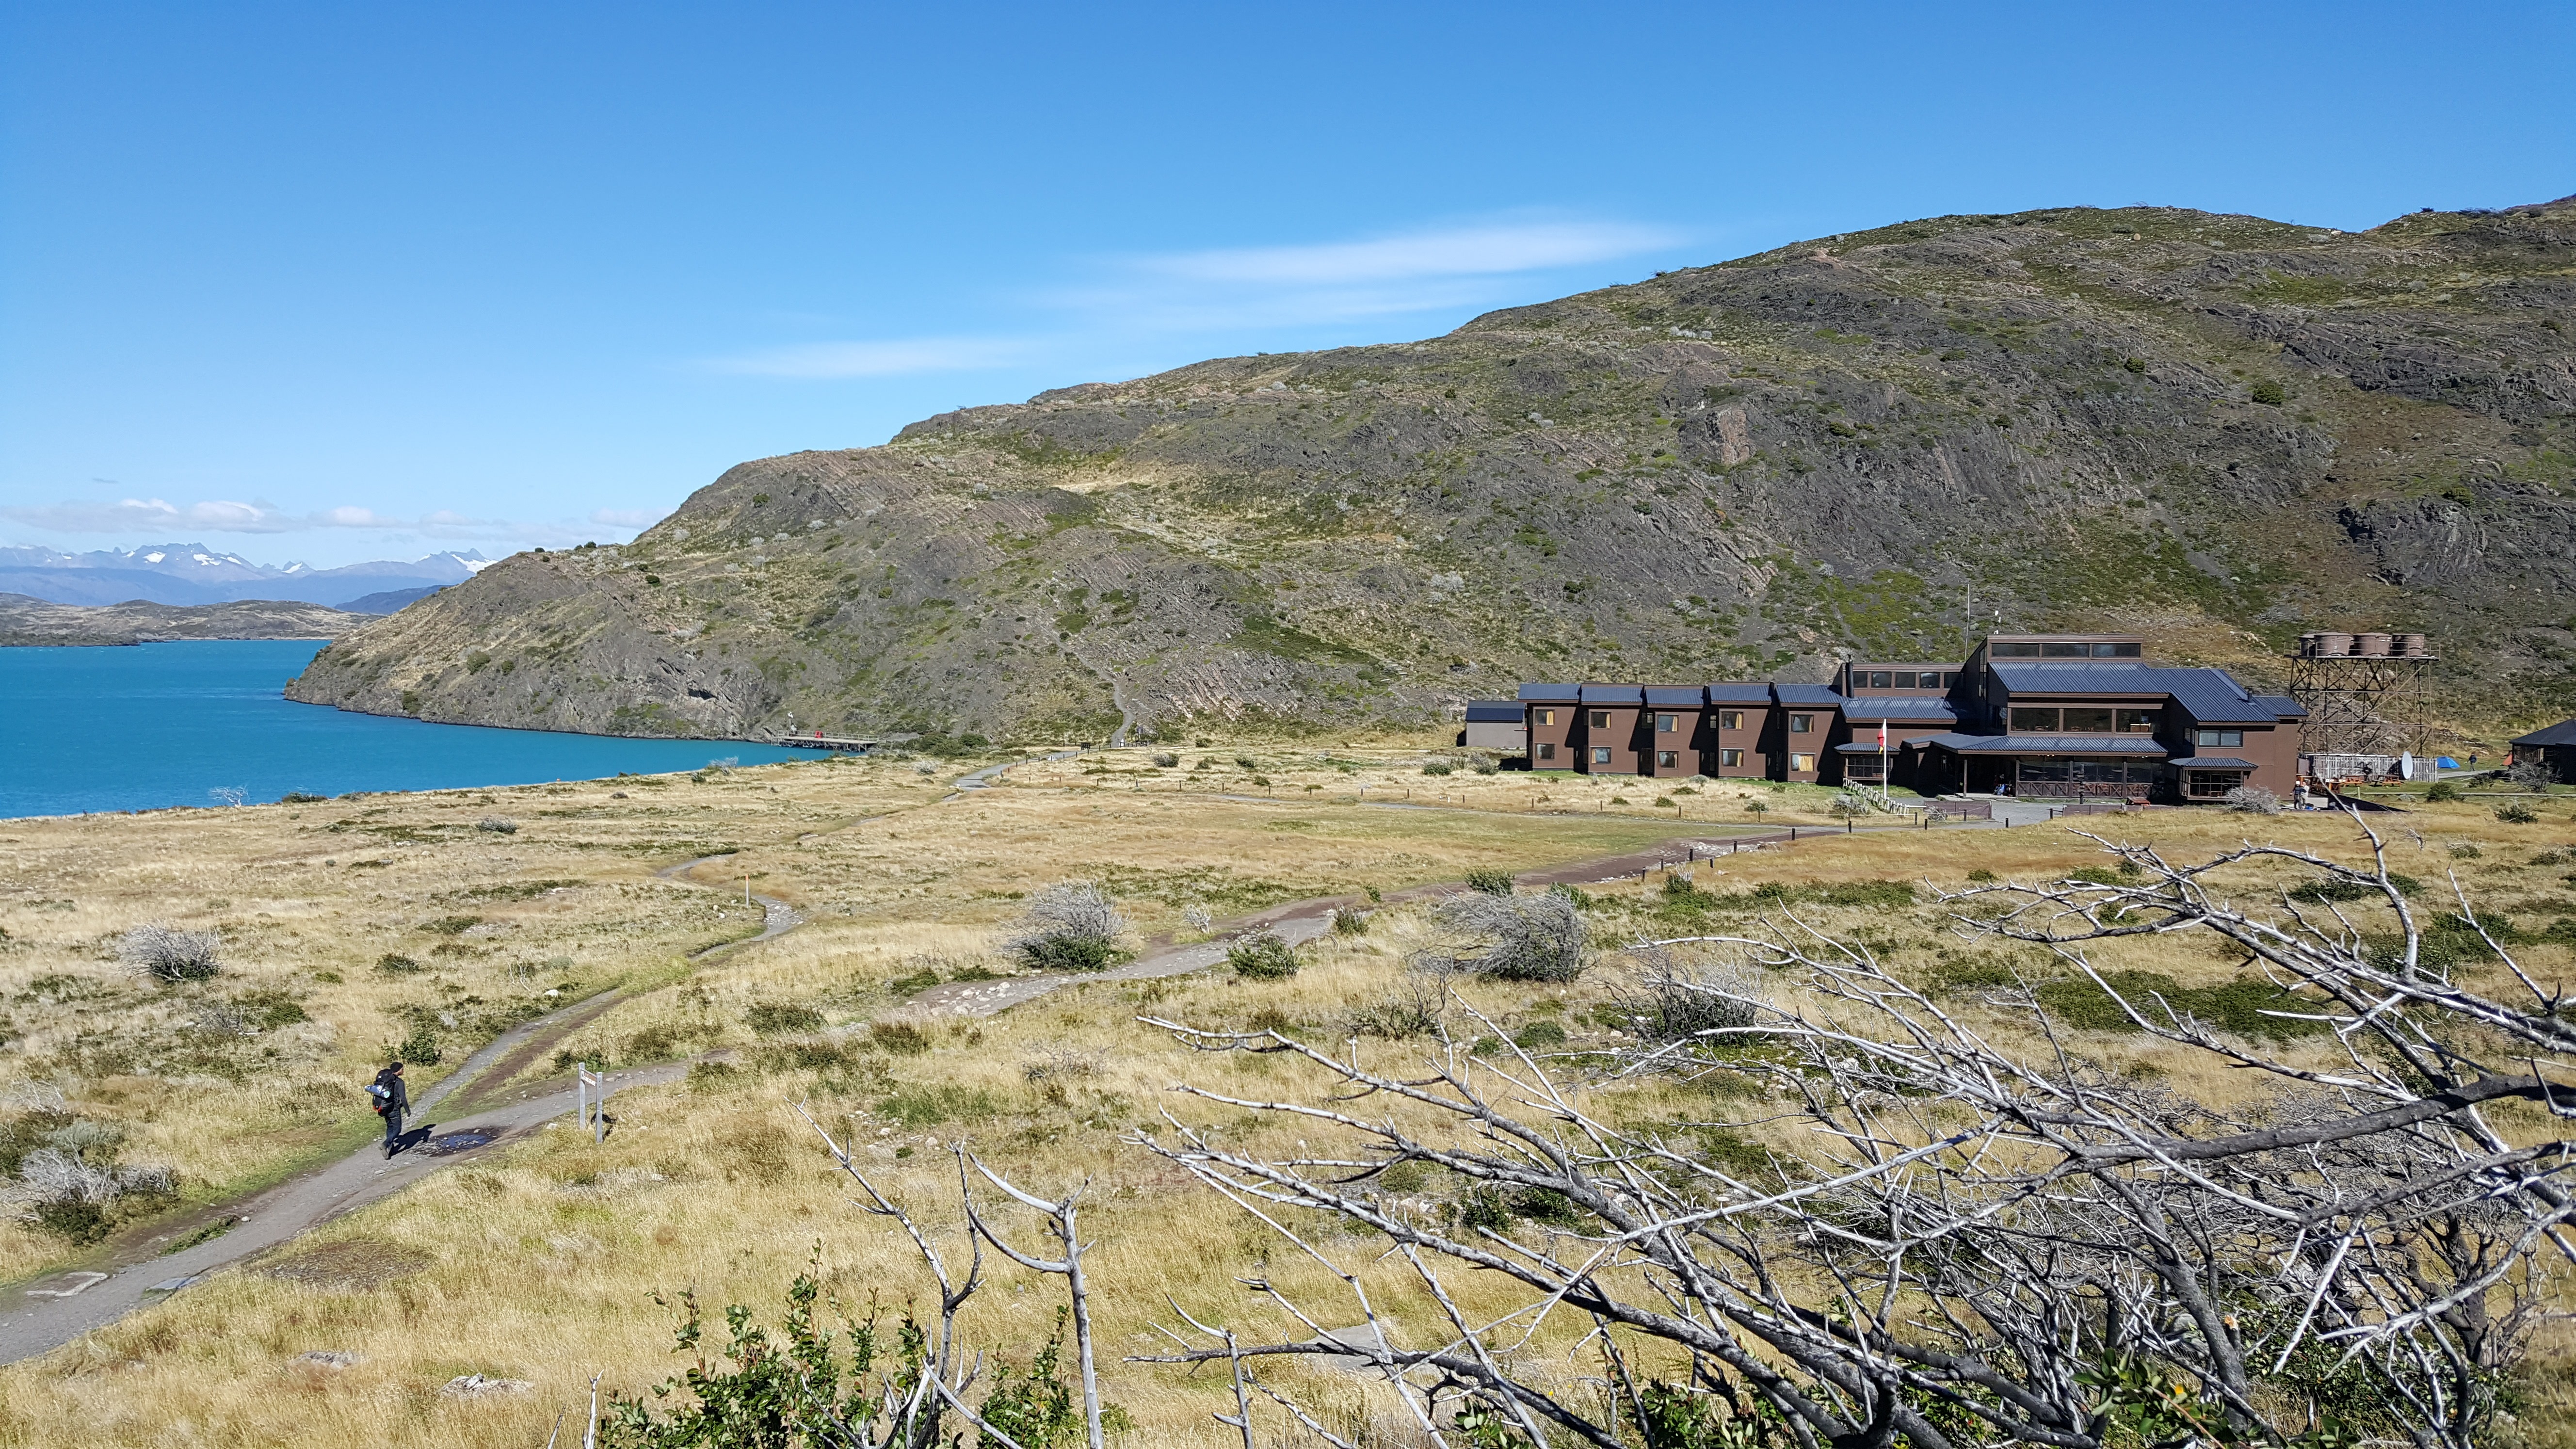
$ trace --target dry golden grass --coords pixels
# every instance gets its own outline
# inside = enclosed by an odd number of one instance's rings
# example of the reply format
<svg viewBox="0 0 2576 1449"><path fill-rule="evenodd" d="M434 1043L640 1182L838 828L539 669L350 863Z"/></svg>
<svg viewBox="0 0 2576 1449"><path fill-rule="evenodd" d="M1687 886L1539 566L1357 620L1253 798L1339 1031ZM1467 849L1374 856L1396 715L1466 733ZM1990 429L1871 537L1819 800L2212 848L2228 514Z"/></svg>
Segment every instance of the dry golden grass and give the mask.
<svg viewBox="0 0 2576 1449"><path fill-rule="evenodd" d="M0 1444L534 1445L594 1374L632 1394L674 1372L669 1315L651 1296L694 1286L711 1309L741 1300L773 1319L785 1283L817 1250L834 1293L898 1307L927 1281L891 1227L854 1211L789 1101L856 1136L866 1168L955 1239L953 1142L963 1141L1037 1192L1090 1180L1107 1392L1136 1418L1138 1447L1208 1443L1219 1380L1113 1361L1151 1348L1165 1293L1253 1332L1291 1332L1231 1281L1252 1264L1327 1313L1341 1309L1324 1276L1123 1137L1166 1105L1248 1147L1292 1147L1296 1130L1166 1095L1183 1078L1253 1097L1297 1095L1313 1081L1276 1058L1198 1057L1132 1020L1141 1011L1217 1026L1282 1021L1338 1039L1350 1011L1381 996L1434 928L1414 909L1385 910L1360 937L1326 937L1295 979L1255 984L1221 974L1075 987L982 1022L940 1029L923 1056L867 1050L862 1022L899 1004L886 979L985 960L1020 891L1072 875L1109 880L1145 938L1188 935L1181 909L1204 901L1221 916L1276 899L1453 878L1470 866L1526 867L1611 853L1657 836L1656 817L1390 810L1309 798L1331 764L1263 770L1291 800L1224 801L1146 776L1084 776L1096 755L924 810L943 790L899 765L771 766L707 785L610 782L546 793L376 798L309 808L4 826L13 950L0 964L24 1047L0 1063L10 1073L53 1055L75 1023L13 1000L47 972L111 980L100 945L139 918L227 926L243 982L289 983L313 1004L314 1026L283 1028L282 1060L232 1080L83 1076L76 1105L128 1124L135 1158L161 1154L213 1182L278 1171L298 1150L259 1140L302 1093L314 1144L344 1130L391 1005L416 997L429 976L381 980L361 969L460 891L498 880L579 876L600 885L475 912L511 928L440 970L477 993L502 991L518 961L573 954L584 985L623 977L639 990L572 1043L590 1056L743 1044L736 1073L622 1095L617 1134L595 1146L558 1127L470 1162L47 1357L0 1372ZM1782 883L2052 876L2099 857L2065 828L1854 835L1700 864L1698 882L1721 892ZM2404 818L2393 864L2434 884L2456 867L2484 905L2539 922L2568 911L2570 822L2504 827L2479 808L2439 806ZM779 940L681 968L683 951L746 922L707 910L719 887L655 882L650 869L682 856L571 841L744 843L756 889L797 903L812 923ZM2358 860L2348 821L2161 812L2094 824L2189 860L2255 835ZM1558 1022L1583 1046L1617 959L1567 987L1470 987L1502 1030ZM1903 971L1934 970L1953 942L1933 909L1815 909L1820 929L1877 940ZM972 1315L978 1340L1024 1355L1051 1327L1058 1288L1003 1266ZM414 843L316 833L359 807L420 828L516 808L518 837ZM2248 1089L2242 1077L2167 1060L2134 1035L2081 1033L2083 1050L2218 1096ZM743 1017L754 1003L810 1005L825 1018L806 1067L755 1043ZM2184 940L2124 944L2105 964L2152 968L2192 985L2228 979L2236 963ZM1602 943L1670 930L1651 881L1599 888ZM1712 1113L1685 1089L1656 1084L1615 1105L1623 1121ZM1353 1382L1311 1369L1313 1394L1347 1424L1385 1413ZM532 1381L532 1392L470 1402L439 1397L439 1385L470 1372ZM12 1227L11 1262L59 1261L60 1248ZM1424 777L1456 789L1562 788L1566 783ZM395 857L359 884L321 858ZM2566 952L2539 946L2529 962L2547 979L2568 973ZM1356 769L1369 790L1399 788L1401 764ZM149 1024L155 995L119 986L131 1020ZM363 1356L340 1370L298 1358L317 1349ZM1418 1042L1368 1046L1383 1061L1428 1049ZM1400 1320L1429 1326L1387 1275ZM1470 1311L1501 1301L1470 1280Z"/></svg>

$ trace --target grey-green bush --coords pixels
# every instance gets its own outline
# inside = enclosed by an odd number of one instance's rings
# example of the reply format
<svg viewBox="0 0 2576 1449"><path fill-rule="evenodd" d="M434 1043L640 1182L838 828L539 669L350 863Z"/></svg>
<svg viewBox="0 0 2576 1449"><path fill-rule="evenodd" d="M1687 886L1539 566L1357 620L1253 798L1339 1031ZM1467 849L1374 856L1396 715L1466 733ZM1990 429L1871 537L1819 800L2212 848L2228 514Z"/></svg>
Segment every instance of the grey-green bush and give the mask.
<svg viewBox="0 0 2576 1449"><path fill-rule="evenodd" d="M1119 960L1118 939L1128 925L1099 886L1089 881L1069 881L1046 886L1030 896L1019 933L1007 945L1036 970L1100 971Z"/></svg>
<svg viewBox="0 0 2576 1449"><path fill-rule="evenodd" d="M1239 977L1264 980L1284 979L1296 975L1300 964L1294 948L1272 928L1262 927L1238 939L1227 948L1226 960Z"/></svg>
<svg viewBox="0 0 2576 1449"><path fill-rule="evenodd" d="M167 984L206 979L218 974L220 938L216 932L187 932L164 923L154 922L134 926L118 941L118 958L139 974Z"/></svg>
<svg viewBox="0 0 2576 1449"><path fill-rule="evenodd" d="M1498 895L1475 891L1447 900L1436 913L1440 924L1466 937L1468 943L1456 953L1423 953L1416 964L1434 971L1470 971L1496 979L1534 981L1563 981L1577 978L1586 966L1587 930L1572 900L1556 894Z"/></svg>

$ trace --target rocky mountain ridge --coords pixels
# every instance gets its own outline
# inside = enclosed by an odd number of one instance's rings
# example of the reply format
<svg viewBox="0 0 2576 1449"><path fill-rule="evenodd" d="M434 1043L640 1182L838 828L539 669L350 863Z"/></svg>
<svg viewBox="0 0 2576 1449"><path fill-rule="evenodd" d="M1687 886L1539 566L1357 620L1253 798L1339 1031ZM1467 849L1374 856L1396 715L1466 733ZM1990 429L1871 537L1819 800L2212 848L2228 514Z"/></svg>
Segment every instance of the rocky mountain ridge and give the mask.
<svg viewBox="0 0 2576 1449"><path fill-rule="evenodd" d="M1031 739L1252 729L1346 735L1426 729L1525 678L1820 678L1838 655L1952 660L1985 629L2116 627L2149 631L2164 654L2266 672L2305 627L2427 631L2450 660L2446 699L2472 727L2576 705L2568 597L2576 556L2576 199L2490 212L2413 214L2361 234L2160 207L1944 217L1837 236L1480 318L1425 342L1228 359L928 418L879 448L791 454L736 466L631 545L517 555L330 647L289 692L311 702L488 724L654 734L925 731Z"/></svg>

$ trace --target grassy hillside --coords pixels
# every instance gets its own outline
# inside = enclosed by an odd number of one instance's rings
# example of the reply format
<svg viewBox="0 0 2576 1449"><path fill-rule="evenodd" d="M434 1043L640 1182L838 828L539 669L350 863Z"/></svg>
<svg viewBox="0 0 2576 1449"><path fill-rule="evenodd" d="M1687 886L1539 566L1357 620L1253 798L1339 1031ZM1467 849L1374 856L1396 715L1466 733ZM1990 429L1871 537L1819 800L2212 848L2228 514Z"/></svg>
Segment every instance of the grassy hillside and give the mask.
<svg viewBox="0 0 2576 1449"><path fill-rule="evenodd" d="M1525 677L1820 677L1838 647L1883 657L1955 657L1978 628L2140 628L2172 655L2263 668L2304 627L2422 629L2448 658L2447 707L2477 732L2576 706L2565 595L2576 534L2576 199L2496 213L2419 213L2358 234L2159 207L1943 217L1839 236L1481 318L1425 342L1226 360L929 418L880 448L795 454L736 466L631 546L520 555L332 646L290 691L299 699L435 719L638 734L915 730L1029 739L1103 735L1125 718L1138 735L1419 731Z"/></svg>

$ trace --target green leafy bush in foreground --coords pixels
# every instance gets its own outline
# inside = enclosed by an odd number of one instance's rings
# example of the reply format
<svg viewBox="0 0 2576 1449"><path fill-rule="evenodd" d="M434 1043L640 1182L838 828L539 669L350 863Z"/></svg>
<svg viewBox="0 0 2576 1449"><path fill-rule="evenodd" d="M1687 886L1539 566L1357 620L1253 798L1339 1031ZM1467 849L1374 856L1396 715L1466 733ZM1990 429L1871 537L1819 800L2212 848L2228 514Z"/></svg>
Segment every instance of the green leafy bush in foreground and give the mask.
<svg viewBox="0 0 2576 1449"><path fill-rule="evenodd" d="M748 1306L730 1305L724 1313L725 1342L714 1356L707 1353L705 1318L694 1293L684 1293L675 1347L695 1359L680 1376L650 1387L650 1398L613 1394L604 1413L599 1442L610 1449L814 1449L875 1441L901 1426L875 1422L890 1385L899 1404L930 1369L931 1333L907 1310L890 1325L873 1306L864 1321L844 1317L839 1332L818 1323L818 1265L794 1279L779 1337L757 1325ZM1066 1317L1060 1309L1055 1332L1023 1369L995 1356L991 1385L976 1412L1025 1449L1068 1449L1085 1438L1078 1393L1060 1375ZM1103 1406L1104 1427L1131 1429L1130 1417L1114 1406ZM963 1427L952 1411L924 1418Z"/></svg>
<svg viewBox="0 0 2576 1449"><path fill-rule="evenodd" d="M1284 979L1296 975L1300 964L1294 948L1274 930L1265 927L1240 938L1228 947L1225 959L1238 976L1262 980Z"/></svg>

